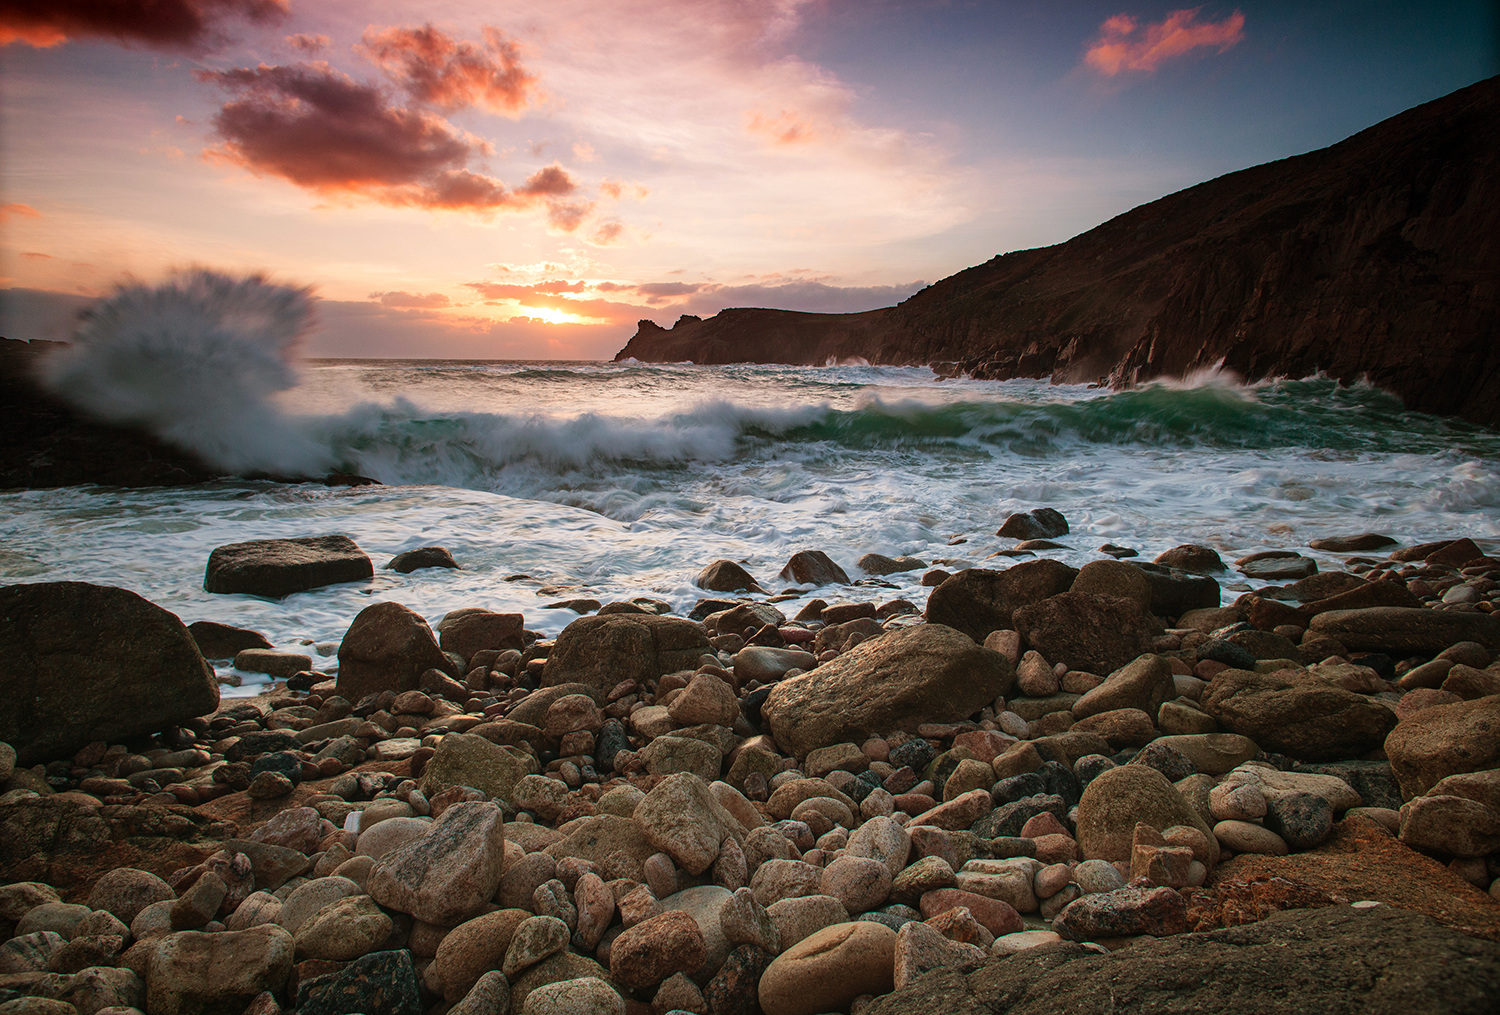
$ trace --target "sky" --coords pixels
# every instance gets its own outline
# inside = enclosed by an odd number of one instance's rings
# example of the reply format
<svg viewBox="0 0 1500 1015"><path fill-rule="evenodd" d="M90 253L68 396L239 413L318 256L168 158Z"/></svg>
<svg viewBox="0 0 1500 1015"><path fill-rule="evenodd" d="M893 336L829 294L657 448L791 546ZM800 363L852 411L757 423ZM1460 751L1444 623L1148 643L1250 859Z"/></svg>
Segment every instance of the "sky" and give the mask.
<svg viewBox="0 0 1500 1015"><path fill-rule="evenodd" d="M126 282L156 283L191 267L263 275L317 294L317 325L302 345L307 356L608 360L647 318L668 327L680 316L744 305L845 313L892 305L932 282L1000 253L1057 243L1143 203L1225 173L1329 145L1408 108L1500 72L1496 3L1480 1L1177 4L1132 0L1055 4L967 0L225 0L0 0L0 335L65 340L77 310Z"/></svg>

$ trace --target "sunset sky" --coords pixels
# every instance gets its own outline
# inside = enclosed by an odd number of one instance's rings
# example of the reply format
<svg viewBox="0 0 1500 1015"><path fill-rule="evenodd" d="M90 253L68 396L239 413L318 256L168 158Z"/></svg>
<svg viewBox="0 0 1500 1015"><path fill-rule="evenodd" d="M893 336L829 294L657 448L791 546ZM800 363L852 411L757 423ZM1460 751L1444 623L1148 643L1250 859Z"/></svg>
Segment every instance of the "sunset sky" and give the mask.
<svg viewBox="0 0 1500 1015"><path fill-rule="evenodd" d="M1009 250L1057 243L1134 206L1224 173L1328 145L1407 108L1499 72L1493 2L1212 3L1190 8L1141 0L1055 4L970 0L344 0L0 0L0 335L64 338L72 311L127 278L156 281L177 267L253 271L316 290L320 323L304 348L309 355L609 359L647 317L667 327L680 316L745 305L846 313L894 304L930 282Z"/></svg>

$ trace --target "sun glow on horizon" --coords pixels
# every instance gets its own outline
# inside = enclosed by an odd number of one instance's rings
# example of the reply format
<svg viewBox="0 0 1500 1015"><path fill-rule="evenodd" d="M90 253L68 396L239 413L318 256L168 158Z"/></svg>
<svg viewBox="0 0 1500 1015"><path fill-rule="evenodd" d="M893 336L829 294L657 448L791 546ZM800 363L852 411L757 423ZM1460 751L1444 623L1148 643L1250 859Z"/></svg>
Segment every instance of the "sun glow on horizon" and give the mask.
<svg viewBox="0 0 1500 1015"><path fill-rule="evenodd" d="M528 316L534 319L550 324L570 324L593 325L608 323L605 319L586 316L549 308L542 308L519 305L515 308L517 312L511 319Z"/></svg>

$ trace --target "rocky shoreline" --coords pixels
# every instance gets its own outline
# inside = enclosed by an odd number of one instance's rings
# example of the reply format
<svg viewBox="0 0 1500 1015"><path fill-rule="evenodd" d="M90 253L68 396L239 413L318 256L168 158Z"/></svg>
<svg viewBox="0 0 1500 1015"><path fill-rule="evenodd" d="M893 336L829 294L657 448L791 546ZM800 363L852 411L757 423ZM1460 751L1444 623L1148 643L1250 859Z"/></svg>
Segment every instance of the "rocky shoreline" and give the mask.
<svg viewBox="0 0 1500 1015"><path fill-rule="evenodd" d="M524 616L463 608L429 623L398 603L375 603L352 620L331 673L247 630L179 619L127 591L73 582L0 587L0 671L9 695L0 735L0 1013L603 1013L816 1015L827 1012L1291 1011L1492 1012L1500 1001L1500 642L1500 561L1466 538L1405 547L1373 534L1314 541L1313 549L1349 555L1336 572L1292 551L1241 558L1240 573L1280 582L1222 605L1217 552L1187 545L1140 564L1121 546L1077 570L1044 555L1063 518L1043 510L1006 521L1018 564L923 574L927 604L878 599L817 550L788 560L778 595L732 560L711 562L696 579L704 597L685 618L657 599L592 604L553 640L527 630ZM370 575L370 561L345 536L221 546L207 566L206 587L273 596ZM279 677L264 695L220 701L207 657ZM926 570L924 561L867 554L859 566L871 575ZM430 547L392 566L453 566L445 551ZM823 594L789 618L777 606Z"/></svg>

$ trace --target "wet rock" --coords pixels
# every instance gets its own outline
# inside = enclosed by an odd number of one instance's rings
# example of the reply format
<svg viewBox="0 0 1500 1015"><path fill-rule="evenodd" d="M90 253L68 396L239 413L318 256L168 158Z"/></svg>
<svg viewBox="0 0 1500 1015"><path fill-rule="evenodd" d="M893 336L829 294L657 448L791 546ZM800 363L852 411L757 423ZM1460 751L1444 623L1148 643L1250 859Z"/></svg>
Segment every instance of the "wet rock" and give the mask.
<svg viewBox="0 0 1500 1015"><path fill-rule="evenodd" d="M8 705L0 711L0 740L12 747L22 767L67 756L96 741L112 743L168 729L215 710L219 700L218 685L188 631L176 616L124 589L73 582L41 582L0 587L0 684L7 688Z"/></svg>
<svg viewBox="0 0 1500 1015"><path fill-rule="evenodd" d="M779 745L800 757L817 748L847 741L861 742L871 734L898 729L915 730L921 723L957 721L1009 690L1014 678L1010 663L998 653L980 648L961 633L934 623L891 632L868 641L810 672L781 682L772 691L761 711Z"/></svg>
<svg viewBox="0 0 1500 1015"><path fill-rule="evenodd" d="M280 599L292 594L333 584L366 580L373 577L373 564L349 536L329 535L317 537L259 540L220 546L210 554L203 588L210 593L242 593Z"/></svg>
<svg viewBox="0 0 1500 1015"><path fill-rule="evenodd" d="M1458 773L1500 767L1500 695L1426 708L1402 720L1386 738L1385 748L1403 796L1409 799L1426 793L1445 777Z"/></svg>
<svg viewBox="0 0 1500 1015"><path fill-rule="evenodd" d="M805 550L794 553L780 573L780 577L797 584L819 586L831 584L849 585L850 580L846 572L822 551L812 550Z"/></svg>
<svg viewBox="0 0 1500 1015"><path fill-rule="evenodd" d="M1304 681L1294 672L1264 674L1230 668L1216 675L1202 695L1201 707L1225 729L1251 738L1263 749L1309 760L1330 760L1360 755L1381 745L1396 723L1395 711L1365 696L1335 686Z"/></svg>
<svg viewBox="0 0 1500 1015"><path fill-rule="evenodd" d="M335 692L350 702L357 702L367 695L389 690L398 693L419 688L422 674L428 669L451 670L453 665L443 654L432 632L422 617L397 602L381 602L365 608L353 620L338 649L339 670Z"/></svg>
<svg viewBox="0 0 1500 1015"><path fill-rule="evenodd" d="M1070 530L1066 519L1060 512L1050 508L1040 508L1027 512L1010 514L995 534L998 536L1020 540L1047 539L1068 534Z"/></svg>
<svg viewBox="0 0 1500 1015"><path fill-rule="evenodd" d="M1122 709L1135 709L1145 712L1148 717L1156 715L1163 703L1175 695L1172 671L1166 660L1159 655L1147 654L1135 658L1113 672L1100 684L1073 702L1069 710L1079 719L1086 719L1102 713Z"/></svg>
<svg viewBox="0 0 1500 1015"><path fill-rule="evenodd" d="M1018 608L1035 603L1068 590L1079 572L1058 561L1048 559L1022 563L1003 571L974 568L960 572L948 578L930 594L924 616L929 623L940 624L959 630L981 644L992 631L1015 629L1013 615Z"/></svg>
<svg viewBox="0 0 1500 1015"><path fill-rule="evenodd" d="M408 574L420 569L435 568L458 569L459 565L448 550L441 546L427 546L400 552L385 565L385 569L404 574Z"/></svg>
<svg viewBox="0 0 1500 1015"><path fill-rule="evenodd" d="M259 632L210 621L198 621L188 625L187 629L205 659L224 660L233 659L241 651L248 649L271 649L273 645Z"/></svg>
<svg viewBox="0 0 1500 1015"><path fill-rule="evenodd" d="M1436 655L1455 643L1466 641L1476 642L1493 653L1500 652L1500 620L1489 614L1434 610L1422 608L1380 607L1368 609L1335 610L1318 614L1311 622L1309 631L1335 638L1352 650L1389 652L1396 658L1414 655Z"/></svg>
<svg viewBox="0 0 1500 1015"><path fill-rule="evenodd" d="M1050 660L1073 669L1097 673L1109 673L1122 667L1148 650L1153 639L1163 632L1160 622L1134 601L1079 592L1066 592L1014 611L1014 627L1030 645Z"/></svg>
<svg viewBox="0 0 1500 1015"><path fill-rule="evenodd" d="M456 653L466 660L471 659L479 652L487 650L521 650L524 646L523 634L524 616L518 613L499 613L484 609L470 608L446 614L437 626L440 647L443 651Z"/></svg>
<svg viewBox="0 0 1500 1015"><path fill-rule="evenodd" d="M1144 822L1159 831L1177 825L1191 826L1211 839L1212 831L1199 815L1161 773L1146 766L1127 765L1100 773L1085 789L1077 808L1077 840L1084 857L1091 859L1129 860L1136 822ZM1217 862L1217 848L1213 846L1213 859Z"/></svg>
<svg viewBox="0 0 1500 1015"><path fill-rule="evenodd" d="M1153 563L1192 572L1207 573L1227 570L1218 553L1210 547L1194 544L1184 544L1166 551L1156 557Z"/></svg>
<svg viewBox="0 0 1500 1015"><path fill-rule="evenodd" d="M859 558L856 565L867 574L881 576L918 570L926 567L925 563L915 557L905 556L894 558L874 553L867 553Z"/></svg>
<svg viewBox="0 0 1500 1015"><path fill-rule="evenodd" d="M633 615L612 615L582 618L571 623L560 633L543 669L542 686L549 687L567 683L580 683L606 694L628 678L644 684L670 672L696 669L701 655L711 651L703 626L682 618Z"/></svg>
<svg viewBox="0 0 1500 1015"><path fill-rule="evenodd" d="M710 564L701 571L693 583L699 587L710 591L729 592L747 592L757 594L764 594L764 590L748 572L739 563L721 558Z"/></svg>

